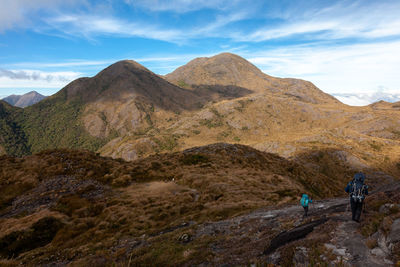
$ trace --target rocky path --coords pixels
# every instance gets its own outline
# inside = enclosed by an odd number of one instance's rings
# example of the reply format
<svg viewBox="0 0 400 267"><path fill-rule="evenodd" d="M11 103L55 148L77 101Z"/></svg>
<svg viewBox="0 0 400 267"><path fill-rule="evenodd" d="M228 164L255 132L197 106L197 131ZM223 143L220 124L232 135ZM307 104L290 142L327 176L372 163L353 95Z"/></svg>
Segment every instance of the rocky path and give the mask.
<svg viewBox="0 0 400 267"><path fill-rule="evenodd" d="M367 239L359 233L359 223L349 220L343 218L343 220L334 231L334 238L328 243L324 245L333 252L337 257L335 263L343 262L353 266L372 266L370 267L388 266L393 265L393 262L388 259L386 254L379 248L369 249L367 245Z"/></svg>
<svg viewBox="0 0 400 267"><path fill-rule="evenodd" d="M371 249L367 245L367 238L360 233L360 224L352 221L348 197L315 201L310 208L308 218L303 218L303 208L299 205L295 205L280 207L260 209L249 214L222 221L199 225L193 238L197 239L205 236L211 236L217 241L210 244L214 257L211 261L203 264L231 265L261 263L284 264L286 255L282 255L282 248L292 247L293 258L297 266L308 266L312 262L324 261L333 265L354 266L393 266L390 253L385 242L380 235L375 237L381 244ZM392 185L379 188L372 193L375 193L385 189L399 187L399 183L390 181ZM316 245L322 246L323 250L318 252L318 258L310 259L312 253L315 257Z"/></svg>

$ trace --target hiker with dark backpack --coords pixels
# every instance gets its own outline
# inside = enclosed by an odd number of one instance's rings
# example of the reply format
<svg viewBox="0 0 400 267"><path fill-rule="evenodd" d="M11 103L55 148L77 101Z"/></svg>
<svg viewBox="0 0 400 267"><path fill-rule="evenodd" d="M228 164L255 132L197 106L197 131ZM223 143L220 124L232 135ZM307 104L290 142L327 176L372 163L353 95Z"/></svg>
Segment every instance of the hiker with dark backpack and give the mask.
<svg viewBox="0 0 400 267"><path fill-rule="evenodd" d="M308 209L309 203L312 203L312 199L310 198L309 197L307 194L303 194L301 199L300 202L302 206L304 209L304 217L307 217L308 215Z"/></svg>
<svg viewBox="0 0 400 267"><path fill-rule="evenodd" d="M350 194L350 203L352 214L352 220L357 221L355 222L360 222L360 218L363 206L363 203L366 195L368 195L368 186L364 183L365 179L365 175L361 172L359 172L354 175L353 180L349 182L345 189L346 192Z"/></svg>

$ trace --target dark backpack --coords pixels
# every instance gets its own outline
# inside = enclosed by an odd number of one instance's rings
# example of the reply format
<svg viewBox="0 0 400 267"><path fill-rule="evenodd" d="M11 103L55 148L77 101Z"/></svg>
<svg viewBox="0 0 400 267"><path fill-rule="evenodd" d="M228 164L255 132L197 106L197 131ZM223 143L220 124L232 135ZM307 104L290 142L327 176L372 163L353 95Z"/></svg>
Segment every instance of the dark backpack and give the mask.
<svg viewBox="0 0 400 267"><path fill-rule="evenodd" d="M351 195L352 199L356 202L362 202L365 198L366 185L364 185L364 183L365 177L363 173L357 173L354 177L351 188Z"/></svg>

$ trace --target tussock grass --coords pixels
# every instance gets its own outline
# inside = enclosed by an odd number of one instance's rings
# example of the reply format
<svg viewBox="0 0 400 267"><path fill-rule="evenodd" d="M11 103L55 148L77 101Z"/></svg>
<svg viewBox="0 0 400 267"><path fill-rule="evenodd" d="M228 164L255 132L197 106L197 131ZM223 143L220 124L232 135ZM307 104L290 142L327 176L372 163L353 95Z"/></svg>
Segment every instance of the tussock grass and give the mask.
<svg viewBox="0 0 400 267"><path fill-rule="evenodd" d="M176 234L190 232L191 226L182 226L183 223L201 223L220 220L246 213L259 207L297 202L303 192L313 194L314 198L335 196L335 187L341 187L345 185L332 183L325 175L273 154L265 153L243 145L220 144L194 148L181 152L155 155L131 162L102 157L90 151L58 150L49 150L30 156L19 158L4 156L0 157L0 178L1 214L9 216L0 219L0 225L20 225L7 234L30 230L32 225L50 214L62 223L51 242L44 247L37 247L20 254L19 262L26 263L34 259L32 264L42 264L59 261L75 261L80 264L95 263L101 259L105 262L126 263L130 260L132 264L140 263L179 264L190 261L194 262L201 257L206 257L210 252L204 249L207 245L207 240L186 244L178 243ZM95 260L92 255L99 255Z"/></svg>

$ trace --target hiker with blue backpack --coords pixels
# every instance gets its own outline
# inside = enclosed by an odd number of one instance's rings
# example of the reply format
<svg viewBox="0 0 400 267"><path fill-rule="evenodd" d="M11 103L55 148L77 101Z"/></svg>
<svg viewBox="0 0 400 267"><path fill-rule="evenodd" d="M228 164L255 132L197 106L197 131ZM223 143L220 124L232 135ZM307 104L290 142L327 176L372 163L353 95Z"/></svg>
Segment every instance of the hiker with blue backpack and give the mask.
<svg viewBox="0 0 400 267"><path fill-rule="evenodd" d="M349 193L350 197L350 203L352 214L352 220L357 221L355 222L360 222L360 218L365 197L365 195L368 195L368 186L364 183L365 179L365 175L361 172L359 172L354 175L353 180L348 183L345 189L346 192Z"/></svg>
<svg viewBox="0 0 400 267"><path fill-rule="evenodd" d="M304 217L307 217L308 215L308 209L309 203L312 203L312 199L310 198L309 197L307 194L303 194L301 199L300 202L302 206L304 209Z"/></svg>

